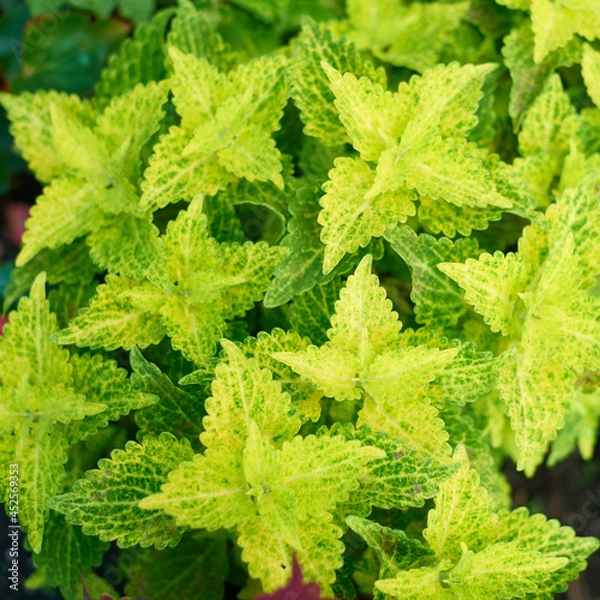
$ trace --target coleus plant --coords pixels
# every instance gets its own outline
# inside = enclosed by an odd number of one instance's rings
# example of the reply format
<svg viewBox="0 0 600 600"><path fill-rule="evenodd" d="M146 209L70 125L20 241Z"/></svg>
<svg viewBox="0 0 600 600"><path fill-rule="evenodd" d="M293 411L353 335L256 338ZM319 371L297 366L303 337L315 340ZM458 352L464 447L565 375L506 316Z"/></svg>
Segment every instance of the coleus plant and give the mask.
<svg viewBox="0 0 600 600"><path fill-rule="evenodd" d="M545 460L554 465L577 446L588 459L593 452L600 413L599 188L600 66L598 10L587 0L491 3L413 3L375 2L305 3L301 28L290 3L192 4L186 0L139 26L105 68L92 99L49 91L1 96L17 145L44 188L30 217L4 308L15 306L0 342L0 399L3 469L19 464L21 521L36 569L26 583L31 588L58 587L66 599L83 597L82 572L90 597L125 594L132 598L276 598L289 593L341 598L551 598L579 574L599 544L524 508L513 510L502 464L509 457L529 476ZM125 588L115 590L92 570L116 560ZM2 477L2 499L8 498L8 478Z"/></svg>

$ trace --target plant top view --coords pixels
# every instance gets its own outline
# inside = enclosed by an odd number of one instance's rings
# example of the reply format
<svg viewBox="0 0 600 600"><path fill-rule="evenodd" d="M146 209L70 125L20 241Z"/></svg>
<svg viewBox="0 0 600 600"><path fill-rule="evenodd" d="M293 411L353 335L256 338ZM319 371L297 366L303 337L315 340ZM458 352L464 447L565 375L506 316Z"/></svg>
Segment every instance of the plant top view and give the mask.
<svg viewBox="0 0 600 600"><path fill-rule="evenodd" d="M1 596L48 599L239 600L551 600L568 589L568 600L591 600L600 585L584 572L600 541L544 514L544 504L518 501L510 483L549 475L565 460L594 461L600 414L600 4L597 0L299 0L184 1L158 7L151 2L30 2L7 13L1 33L25 10L25 31L58 18L59 28L45 33L65 55L50 66L31 40L5 75L0 101L8 122L12 151L5 186L13 190L26 165L37 190L3 296L5 323L0 341L0 485L8 521L21 527L13 584ZM67 67L89 50L96 73L76 87Z"/></svg>

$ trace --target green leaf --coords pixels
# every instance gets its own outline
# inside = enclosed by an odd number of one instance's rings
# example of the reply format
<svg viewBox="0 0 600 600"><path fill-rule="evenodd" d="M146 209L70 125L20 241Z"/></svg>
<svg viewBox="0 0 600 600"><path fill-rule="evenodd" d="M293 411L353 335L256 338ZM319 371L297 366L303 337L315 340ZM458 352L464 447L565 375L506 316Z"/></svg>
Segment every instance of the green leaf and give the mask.
<svg viewBox="0 0 600 600"><path fill-rule="evenodd" d="M156 436L167 429L179 437L185 437L195 446L202 430L202 419L206 414L204 407L199 398L174 385L167 375L161 372L159 368L145 359L138 348L134 347L130 354L130 360L133 371L131 381L133 388L141 394L155 396L158 402L137 411L135 415L136 422L144 434Z"/></svg>
<svg viewBox="0 0 600 600"><path fill-rule="evenodd" d="M73 368L73 387L76 392L107 407L101 412L88 416L82 421L74 421L69 424L65 433L69 442L85 439L108 425L108 421L116 421L123 415L129 414L133 410L143 409L157 402L150 394L134 389L127 377L127 372L117 366L116 362L104 359L101 355L75 354L70 357L70 363Z"/></svg>
<svg viewBox="0 0 600 600"><path fill-rule="evenodd" d="M212 21L211 14L207 11L197 9L195 5L188 0L183 0L179 4L175 18L171 22L167 40L169 47L174 47L186 54L191 54L199 58L205 58L213 64L219 64L224 58L225 48L222 38L216 30Z"/></svg>
<svg viewBox="0 0 600 600"><path fill-rule="evenodd" d="M194 600L199 596L206 600L222 600L224 593L224 586L229 568L226 551L226 541L224 536L198 537L185 536L175 548L168 548L158 551L147 551L139 555L135 565L127 570L128 581L125 590L128 596L135 598L143 596L149 593L162 600ZM157 563L161 565L161 569L156 568ZM173 577L175 571L178 575Z"/></svg>
<svg viewBox="0 0 600 600"><path fill-rule="evenodd" d="M472 305L476 311L484 317L484 321L488 324L493 332L500 332L504 335L515 333L515 314L520 304L518 294L524 291L531 279L531 273L522 256L511 253L506 254L496 251L493 256L487 253L481 254L477 260L469 259L463 264L443 263L437 266L442 272L449 276L465 290L465 301Z"/></svg>
<svg viewBox="0 0 600 600"><path fill-rule="evenodd" d="M436 327L446 327L454 325L467 309L462 293L456 283L439 271L438 264L448 262L462 262L467 258L477 254L477 243L473 238L459 240L454 243L445 238L436 239L426 234L418 235L407 226L399 226L387 231L385 237L393 249L411 268L413 280L412 284L411 299L415 304L416 322ZM443 312L439 307L444 306Z"/></svg>
<svg viewBox="0 0 600 600"><path fill-rule="evenodd" d="M485 548L493 538L498 518L492 511L492 505L486 489L481 486L478 473L470 467L468 457L464 446L458 446L454 454L454 459L461 463L460 469L448 480L440 485L440 493L436 496L435 503L436 508L429 513L427 527L422 534L438 557L458 561L462 554L461 545L464 544L475 551Z"/></svg>
<svg viewBox="0 0 600 600"><path fill-rule="evenodd" d="M266 307L274 307L286 303L296 295L311 289L314 285L326 283L334 277L334 273L323 275L323 260L325 247L320 238L321 228L317 220L321 207L318 202L317 193L310 189L301 189L291 197L289 205L290 218L287 225L288 234L281 241L280 246L289 250L275 268L274 277L265 296L264 303Z"/></svg>
<svg viewBox="0 0 600 600"><path fill-rule="evenodd" d="M399 571L417 567L432 560L435 555L433 550L424 546L419 540L408 538L402 530L394 530L363 518L350 516L346 519L349 526L364 539L368 546L376 551L380 564L380 578L384 580L387 576L395 574Z"/></svg>
<svg viewBox="0 0 600 600"><path fill-rule="evenodd" d="M278 445L293 437L300 427L300 420L292 414L290 398L281 391L281 385L273 379L270 371L260 368L256 360L246 358L234 344L223 339L222 344L227 354L228 364L221 363L216 370L216 377L212 385L212 397L207 399L205 405L208 416L204 420L205 431L201 436L202 443L207 447L226 447L230 449L242 449L245 445L251 421L256 422L261 432L266 435Z"/></svg>
<svg viewBox="0 0 600 600"><path fill-rule="evenodd" d="M330 322L342 285L340 279L334 279L325 285L316 285L311 289L296 296L291 306L290 324L299 335L310 338L315 345L323 345L327 340L327 332L330 326Z"/></svg>
<svg viewBox="0 0 600 600"><path fill-rule="evenodd" d="M355 46L342 37L334 37L331 31L311 21L306 20L303 25L301 34L295 42L292 54L290 77L292 85L292 96L301 113L305 134L318 138L328 145L345 143L347 138L343 125L339 122L338 113L334 105L335 97L329 86L328 78L321 65L323 61L341 73L349 72L357 77L366 76L375 83L385 86L386 82L385 74L382 69L375 70L370 63L363 62Z"/></svg>
<svg viewBox="0 0 600 600"><path fill-rule="evenodd" d="M107 351L121 347L127 351L136 345L143 348L151 344L157 344L164 336L166 332L159 316L153 312L136 306L128 294L132 292L142 292L146 289L139 284L113 275L107 275L105 284L98 286L97 291L88 308L82 309L76 318L71 321L68 327L54 334L53 338L60 344L73 344L95 348L104 347Z"/></svg>
<svg viewBox="0 0 600 600"><path fill-rule="evenodd" d="M163 485L161 491L143 499L139 508L154 511L161 510L172 517L180 527L203 528L213 531L222 527L229 528L253 519L256 513L256 507L247 493L248 489L243 470L241 451L222 447L217 449L207 450L204 455L195 455L192 461L184 462L170 474L168 482Z"/></svg>
<svg viewBox="0 0 600 600"><path fill-rule="evenodd" d="M129 441L123 450L114 450L111 454L111 459L101 459L98 464L99 469L88 471L85 478L79 480L74 484L72 492L53 497L47 505L65 515L69 523L82 526L82 531L87 535L96 535L105 541L117 540L118 546L125 548L139 543L143 548L154 545L159 549L178 543L182 532L173 519L155 511L149 512L140 508L140 501L157 492L167 479L167 475L183 461L191 460L192 451L188 440L178 441L172 434L162 433L158 438L146 437L142 445Z"/></svg>
<svg viewBox="0 0 600 600"><path fill-rule="evenodd" d="M79 593L80 571L86 576L90 573L92 568L100 565L104 553L110 545L97 539L82 534L81 529L65 522L64 518L53 511L46 526L46 535L39 554L34 555L33 560L36 568L44 570L47 576L47 585L60 588L61 593L66 600L80 600L81 596Z"/></svg>
<svg viewBox="0 0 600 600"><path fill-rule="evenodd" d="M172 16L172 10L164 10L157 13L151 22L142 24L137 27L132 37L125 40L117 53L111 56L106 67L102 72L99 80L95 87L94 104L101 109L107 106L113 97L121 95L132 89L138 84L146 84L164 79L166 74L165 60L164 34L168 23Z"/></svg>
<svg viewBox="0 0 600 600"><path fill-rule="evenodd" d="M534 36L529 21L523 21L521 25L513 28L509 35L505 37L502 52L513 82L510 94L509 113L513 121L513 125L515 132L519 129L525 112L540 93L549 76L559 67L572 65L581 61L581 48L577 40L573 40L565 47L552 52L540 62L534 61Z"/></svg>

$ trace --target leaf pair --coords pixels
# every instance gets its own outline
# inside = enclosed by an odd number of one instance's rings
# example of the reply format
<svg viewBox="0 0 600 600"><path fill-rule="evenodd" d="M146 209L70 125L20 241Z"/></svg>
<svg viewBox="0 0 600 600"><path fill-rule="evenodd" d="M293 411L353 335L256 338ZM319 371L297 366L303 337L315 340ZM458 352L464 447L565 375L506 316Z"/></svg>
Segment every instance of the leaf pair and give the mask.
<svg viewBox="0 0 600 600"><path fill-rule="evenodd" d="M303 566L306 574L326 588L335 580L334 570L339 563L342 547L338 539L342 531L331 522L331 509L348 498L348 493L358 487L358 479L365 474L368 462L383 455L381 450L325 432L321 436L295 437L301 421L293 415L289 398L266 370L261 370L255 360L246 358L233 343L222 341L229 363L217 366L212 396L206 403L205 431L200 437L207 450L173 472L161 492L143 500L139 506L146 509L159 509L174 517L181 526L214 530L221 527L237 529L239 545L243 547L242 558L248 563L251 576L260 579L266 590L272 590L284 584L291 570L293 549Z"/></svg>
<svg viewBox="0 0 600 600"><path fill-rule="evenodd" d="M380 598L382 592L388 596L412 600L437 599L482 598L491 594L500 600L533 594L540 597L549 597L555 592L565 591L567 585L585 566L585 560L598 546L598 540L590 537L574 539L574 531L568 527L560 527L557 521L547 521L543 515L529 516L527 509L495 512L484 488L479 485L479 475L471 469L464 447L459 446L454 455L462 467L449 479L440 485L440 491L435 501L435 509L430 511L424 535L429 547L408 538L400 531L394 531L363 519L349 517L348 522L377 553L380 561L380 575L375 584L375 598Z"/></svg>
<svg viewBox="0 0 600 600"><path fill-rule="evenodd" d="M0 377L0 413L2 417L0 428L3 434L2 463L6 471L11 463L18 463L21 501L19 516L21 522L27 529L32 547L36 553L41 549L45 524L49 517L46 500L63 490L68 447L80 440L89 437L108 424L134 409L150 405L155 401L154 397L132 389L123 370L118 368L114 362L86 354L72 356L48 340L56 330L56 316L49 312L49 304L45 297L45 277L42 272L35 280L29 297L20 301L18 310L11 313L0 342L0 358L4 368ZM2 489L2 495L5 500L8 492L5 482Z"/></svg>
<svg viewBox="0 0 600 600"><path fill-rule="evenodd" d="M206 216L202 213L203 199L199 196L170 224L164 237L167 259L164 275L172 291L168 293L151 282L108 276L106 285L100 286L88 309L83 310L56 338L60 343L114 349L118 347L129 349L136 345L142 348L159 341L168 333L174 347L182 352L187 359L201 365L215 352L217 340L222 336L227 320L244 315L262 296L268 284L273 269L281 254L278 248L270 248L265 242L240 244L218 244L208 233Z"/></svg>

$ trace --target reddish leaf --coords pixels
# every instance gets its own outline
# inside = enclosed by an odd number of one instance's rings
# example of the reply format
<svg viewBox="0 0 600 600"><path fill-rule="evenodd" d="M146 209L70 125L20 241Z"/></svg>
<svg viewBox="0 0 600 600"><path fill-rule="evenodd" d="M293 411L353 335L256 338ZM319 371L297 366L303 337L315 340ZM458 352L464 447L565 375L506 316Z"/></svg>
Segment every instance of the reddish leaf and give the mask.
<svg viewBox="0 0 600 600"><path fill-rule="evenodd" d="M295 555L293 558L293 566L292 575L287 585L271 594L261 594L253 600L334 600L332 599L322 598L320 586L314 582L303 583L303 577L302 570Z"/></svg>

